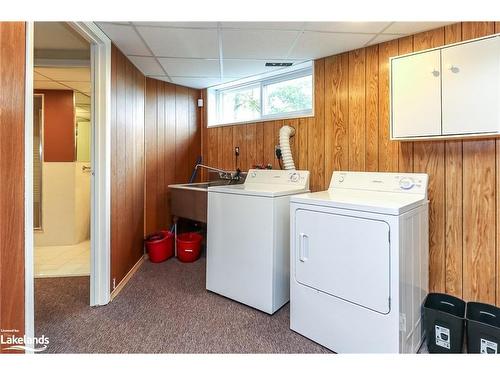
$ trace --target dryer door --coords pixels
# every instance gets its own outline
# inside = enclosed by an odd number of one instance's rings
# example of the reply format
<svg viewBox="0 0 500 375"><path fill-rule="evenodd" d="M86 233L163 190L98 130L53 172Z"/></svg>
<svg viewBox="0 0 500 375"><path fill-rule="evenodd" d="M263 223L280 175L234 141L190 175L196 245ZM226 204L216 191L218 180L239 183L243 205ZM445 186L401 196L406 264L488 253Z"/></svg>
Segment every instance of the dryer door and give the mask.
<svg viewBox="0 0 500 375"><path fill-rule="evenodd" d="M294 263L295 261L295 278L299 283L366 308L385 314L390 312L390 258L389 225L383 221L301 209L295 212L296 217Z"/></svg>

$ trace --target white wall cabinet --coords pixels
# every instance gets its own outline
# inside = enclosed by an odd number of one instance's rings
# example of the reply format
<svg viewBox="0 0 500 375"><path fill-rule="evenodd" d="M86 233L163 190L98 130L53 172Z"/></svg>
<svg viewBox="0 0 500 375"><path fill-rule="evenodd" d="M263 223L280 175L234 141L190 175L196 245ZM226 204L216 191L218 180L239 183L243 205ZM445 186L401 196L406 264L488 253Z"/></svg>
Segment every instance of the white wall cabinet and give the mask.
<svg viewBox="0 0 500 375"><path fill-rule="evenodd" d="M399 138L410 137L417 137L423 134L430 136L436 136L441 134L441 110L440 51L436 50L417 54L398 59L392 60L392 116L394 125L393 130L393 137Z"/></svg>
<svg viewBox="0 0 500 375"><path fill-rule="evenodd" d="M400 140L414 140L432 138L443 138L500 135L500 35L452 45L408 55L391 58L391 139Z"/></svg>

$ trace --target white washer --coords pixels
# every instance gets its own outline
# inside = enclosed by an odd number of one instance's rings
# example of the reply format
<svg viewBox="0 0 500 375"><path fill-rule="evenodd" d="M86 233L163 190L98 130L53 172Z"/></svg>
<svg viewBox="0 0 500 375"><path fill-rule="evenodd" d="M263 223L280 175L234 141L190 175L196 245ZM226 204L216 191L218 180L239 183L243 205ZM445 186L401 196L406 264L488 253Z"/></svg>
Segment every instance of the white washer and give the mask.
<svg viewBox="0 0 500 375"><path fill-rule="evenodd" d="M207 264L206 285L207 289L270 314L272 314L289 301L289 266L290 262L289 231L290 195L309 191L309 171L261 170L249 170L244 184L209 187L208 192L207 245Z"/></svg>
<svg viewBox="0 0 500 375"><path fill-rule="evenodd" d="M329 190L320 192L298 195L291 198L291 329L338 353L416 353L421 344L423 336L423 325L421 313L422 304L428 291L428 207L427 192L428 176L423 174L353 172L333 172Z"/></svg>

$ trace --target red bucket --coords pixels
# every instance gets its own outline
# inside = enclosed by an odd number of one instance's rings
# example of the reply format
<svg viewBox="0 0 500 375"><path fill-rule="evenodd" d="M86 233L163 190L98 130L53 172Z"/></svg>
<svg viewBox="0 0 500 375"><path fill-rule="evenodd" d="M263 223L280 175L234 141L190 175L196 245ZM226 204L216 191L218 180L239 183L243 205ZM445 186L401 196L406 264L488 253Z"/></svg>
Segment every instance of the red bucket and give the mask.
<svg viewBox="0 0 500 375"><path fill-rule="evenodd" d="M190 232L186 233L180 234L177 237L177 258L182 262L193 262L197 260L200 256L201 244L203 237L199 234L195 232Z"/></svg>
<svg viewBox="0 0 500 375"><path fill-rule="evenodd" d="M156 263L162 262L168 259L173 256L173 241L174 235L169 231L163 230L148 236L145 241L148 254L151 262Z"/></svg>

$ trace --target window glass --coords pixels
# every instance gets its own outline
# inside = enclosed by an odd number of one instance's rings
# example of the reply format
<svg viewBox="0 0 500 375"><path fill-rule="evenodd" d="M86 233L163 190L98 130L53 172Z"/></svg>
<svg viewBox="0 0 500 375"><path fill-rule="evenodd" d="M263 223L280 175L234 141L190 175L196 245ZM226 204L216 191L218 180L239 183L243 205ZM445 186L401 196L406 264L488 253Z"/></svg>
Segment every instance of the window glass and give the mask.
<svg viewBox="0 0 500 375"><path fill-rule="evenodd" d="M219 118L224 123L247 121L259 118L261 110L260 95L260 88L258 85L252 86L229 90L220 91L220 107Z"/></svg>
<svg viewBox="0 0 500 375"><path fill-rule="evenodd" d="M264 115L275 114L308 110L312 109L312 75L309 75L301 77L269 84L264 87Z"/></svg>
<svg viewBox="0 0 500 375"><path fill-rule="evenodd" d="M208 126L214 126L226 124L234 124L247 122L273 120L283 118L303 117L313 115L313 71L312 62L308 61L292 67L264 73L258 76L250 77L212 87L207 89L208 99Z"/></svg>

